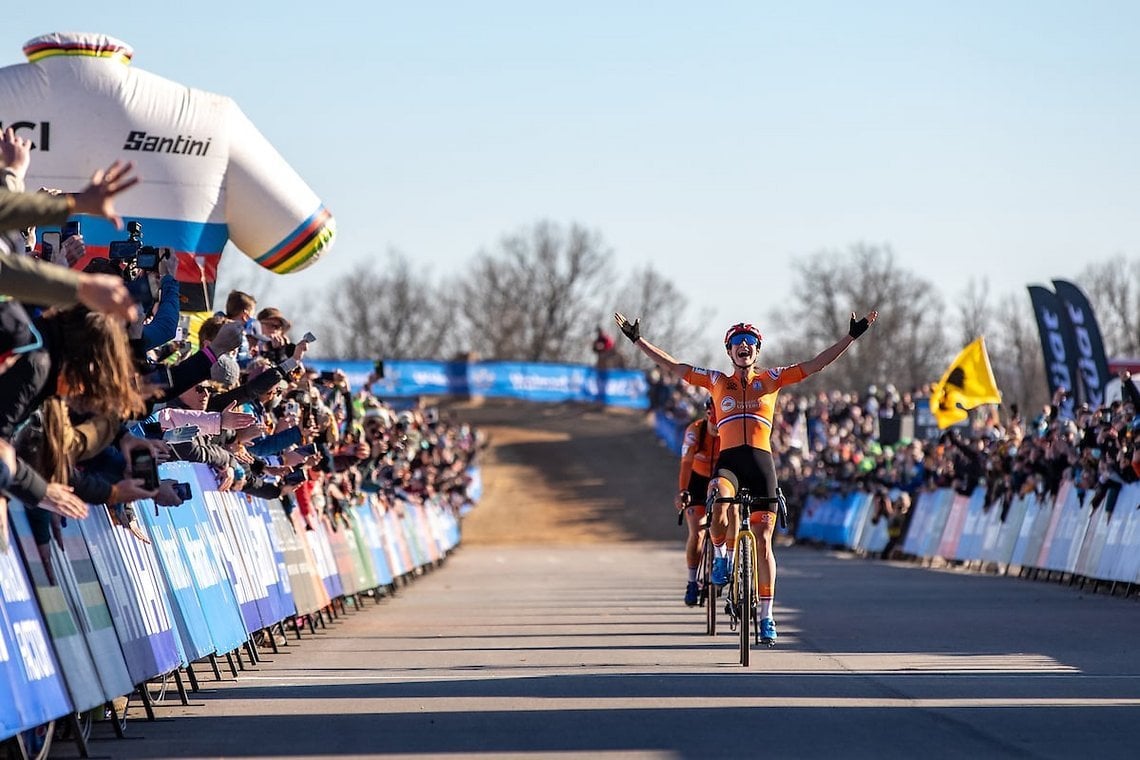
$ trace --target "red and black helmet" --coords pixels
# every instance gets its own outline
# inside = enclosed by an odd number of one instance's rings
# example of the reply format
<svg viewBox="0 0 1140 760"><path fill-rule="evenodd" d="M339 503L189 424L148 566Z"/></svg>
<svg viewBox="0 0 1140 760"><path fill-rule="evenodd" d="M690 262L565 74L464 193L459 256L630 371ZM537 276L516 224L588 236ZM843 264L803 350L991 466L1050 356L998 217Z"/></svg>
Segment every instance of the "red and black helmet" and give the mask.
<svg viewBox="0 0 1140 760"><path fill-rule="evenodd" d="M730 350L730 341L735 335L742 334L752 334L757 340L758 344L764 339L758 329L749 323L737 323L728 329L725 335L724 341L725 349Z"/></svg>

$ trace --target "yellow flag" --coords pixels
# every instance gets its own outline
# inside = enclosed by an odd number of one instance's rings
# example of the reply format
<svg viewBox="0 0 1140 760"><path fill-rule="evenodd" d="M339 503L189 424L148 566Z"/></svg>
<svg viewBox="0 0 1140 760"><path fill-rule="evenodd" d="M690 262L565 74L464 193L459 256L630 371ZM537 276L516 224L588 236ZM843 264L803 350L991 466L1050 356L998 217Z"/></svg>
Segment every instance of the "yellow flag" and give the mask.
<svg viewBox="0 0 1140 760"><path fill-rule="evenodd" d="M994 378L983 337L978 337L961 351L933 389L930 399L930 409L941 430L968 418L967 410L989 403L1000 403L1001 397Z"/></svg>

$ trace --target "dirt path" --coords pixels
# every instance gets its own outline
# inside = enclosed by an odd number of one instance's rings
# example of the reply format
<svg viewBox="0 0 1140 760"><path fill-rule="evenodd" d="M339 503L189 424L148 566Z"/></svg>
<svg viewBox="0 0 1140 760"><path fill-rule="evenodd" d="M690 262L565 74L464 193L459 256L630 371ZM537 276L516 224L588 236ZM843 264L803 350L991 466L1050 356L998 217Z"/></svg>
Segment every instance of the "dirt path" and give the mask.
<svg viewBox="0 0 1140 760"><path fill-rule="evenodd" d="M598 408L580 404L535 404L491 398L482 402L454 403L448 406L455 417L488 431L492 445L483 459L484 498L464 522L464 544L557 543L561 544L623 540L683 541L683 528L677 526L671 501L676 488L678 460L656 438L645 412Z"/></svg>

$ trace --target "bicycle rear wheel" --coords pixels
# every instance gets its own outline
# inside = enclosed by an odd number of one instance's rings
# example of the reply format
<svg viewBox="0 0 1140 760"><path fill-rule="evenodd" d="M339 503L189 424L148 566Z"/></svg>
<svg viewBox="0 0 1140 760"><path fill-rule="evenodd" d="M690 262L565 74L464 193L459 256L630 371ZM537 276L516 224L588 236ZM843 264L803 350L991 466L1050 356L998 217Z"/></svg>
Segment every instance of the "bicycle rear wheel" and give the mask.
<svg viewBox="0 0 1140 760"><path fill-rule="evenodd" d="M739 575L736 586L738 593L739 612L740 658L741 665L747 667L750 661L751 637L750 629L754 622L755 600L754 593L754 551L750 537L745 535L738 538L739 566L738 571Z"/></svg>

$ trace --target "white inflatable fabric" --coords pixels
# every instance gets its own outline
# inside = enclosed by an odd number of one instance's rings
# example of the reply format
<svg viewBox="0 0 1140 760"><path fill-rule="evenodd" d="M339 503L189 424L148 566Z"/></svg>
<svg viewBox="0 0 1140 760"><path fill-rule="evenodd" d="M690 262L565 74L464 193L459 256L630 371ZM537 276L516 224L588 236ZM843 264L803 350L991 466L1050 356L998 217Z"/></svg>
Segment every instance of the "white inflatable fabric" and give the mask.
<svg viewBox="0 0 1140 760"><path fill-rule="evenodd" d="M71 192L83 188L92 174L116 160L134 161L142 183L115 199L116 208L124 219L141 222L144 245L172 248L179 256L178 280L198 287L183 286L183 311L207 309L200 283L205 279L211 298L219 260L227 240L265 269L284 274L308 267L331 248L335 232L334 218L317 197L229 97L197 90L129 66L134 49L111 36L87 33L53 33L34 38L23 47L29 63L0 68L0 129L11 127L34 142L26 185L30 191L42 186ZM127 237L106 220L78 216L90 257L106 257L109 242Z"/></svg>

